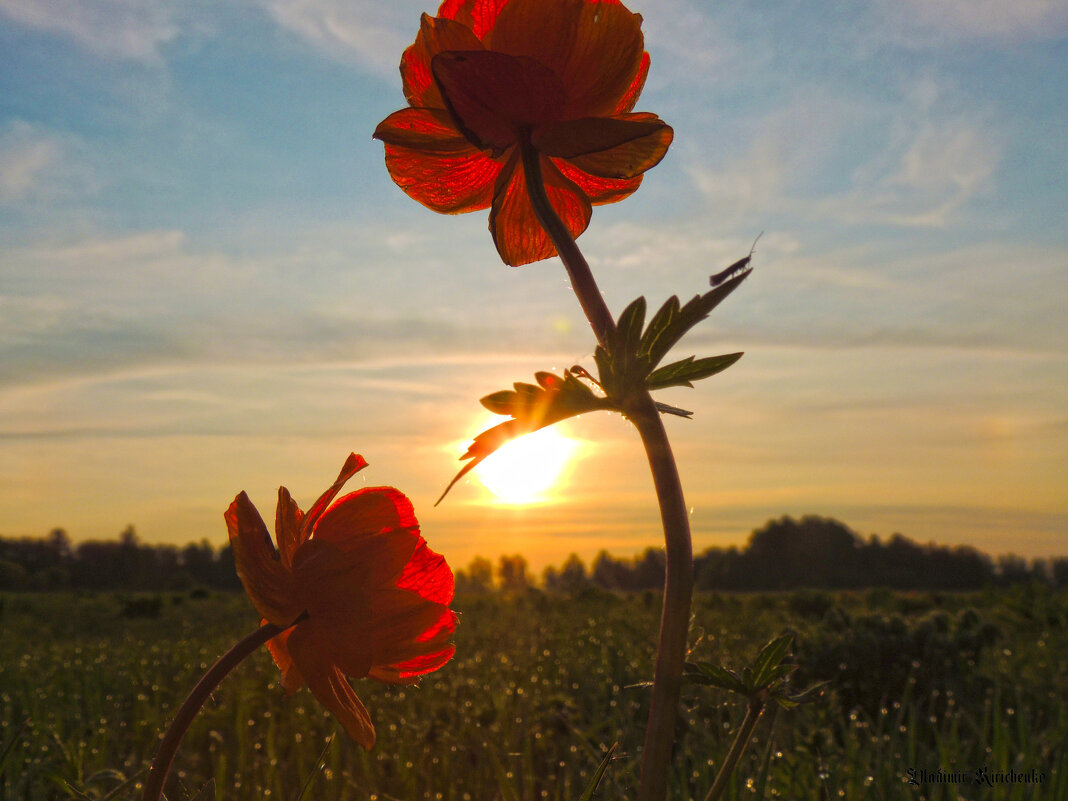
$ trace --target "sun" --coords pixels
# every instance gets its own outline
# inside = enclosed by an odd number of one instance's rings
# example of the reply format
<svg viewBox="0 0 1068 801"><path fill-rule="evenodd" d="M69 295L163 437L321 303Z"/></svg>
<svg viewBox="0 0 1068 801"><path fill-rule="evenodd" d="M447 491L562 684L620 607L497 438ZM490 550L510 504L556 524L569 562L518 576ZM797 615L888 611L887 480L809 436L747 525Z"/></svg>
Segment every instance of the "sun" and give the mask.
<svg viewBox="0 0 1068 801"><path fill-rule="evenodd" d="M474 471L484 485L495 497L498 502L506 504L528 504L546 500L549 496L551 487L560 479L566 465L579 446L579 442L562 434L554 428L544 428L513 440L485 459Z"/></svg>

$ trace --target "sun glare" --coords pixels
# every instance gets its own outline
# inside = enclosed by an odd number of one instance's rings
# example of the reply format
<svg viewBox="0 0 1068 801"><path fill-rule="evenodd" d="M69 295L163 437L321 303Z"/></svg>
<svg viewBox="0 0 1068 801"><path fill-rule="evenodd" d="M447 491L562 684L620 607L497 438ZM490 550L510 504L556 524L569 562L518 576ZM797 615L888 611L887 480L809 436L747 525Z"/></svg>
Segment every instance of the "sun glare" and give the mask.
<svg viewBox="0 0 1068 801"><path fill-rule="evenodd" d="M499 502L509 504L526 504L546 500L551 494L551 488L561 478L565 465L581 443L560 433L554 428L544 428L512 441L487 458L475 471L483 484Z"/></svg>

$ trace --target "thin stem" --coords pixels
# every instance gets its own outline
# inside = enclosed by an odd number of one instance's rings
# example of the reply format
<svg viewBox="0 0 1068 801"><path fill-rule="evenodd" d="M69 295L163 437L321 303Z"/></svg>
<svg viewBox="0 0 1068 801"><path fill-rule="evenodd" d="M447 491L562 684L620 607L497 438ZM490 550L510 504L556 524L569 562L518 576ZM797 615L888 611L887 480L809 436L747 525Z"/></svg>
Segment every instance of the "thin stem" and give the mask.
<svg viewBox="0 0 1068 801"><path fill-rule="evenodd" d="M644 387L633 387L624 402L624 412L637 428L647 454L660 508L666 548L664 601L648 724L646 730L638 801L662 801L666 796L683 664L685 658L693 581L692 546L687 512L675 461L661 418L649 393ZM599 342L607 349L614 338L615 324L586 262L569 232L552 207L544 187L539 154L527 140L520 143L528 191L536 216L556 248L569 274L573 288Z"/></svg>
<svg viewBox="0 0 1068 801"><path fill-rule="evenodd" d="M727 784L751 738L756 725L762 713L764 706L763 700L751 700L747 708L746 714L740 727L737 732L726 757L704 801L718 801L726 789Z"/></svg>
<svg viewBox="0 0 1068 801"><path fill-rule="evenodd" d="M614 320L598 288L588 264L568 230L551 205L544 186L539 153L525 138L520 144L526 183L535 214L555 247L568 273L572 287L599 343L608 349L616 328Z"/></svg>
<svg viewBox="0 0 1068 801"><path fill-rule="evenodd" d="M287 628L268 623L240 640L207 671L190 693L165 733L147 778L141 801L158 801L178 748L187 730L200 709L224 678L242 661L262 645Z"/></svg>

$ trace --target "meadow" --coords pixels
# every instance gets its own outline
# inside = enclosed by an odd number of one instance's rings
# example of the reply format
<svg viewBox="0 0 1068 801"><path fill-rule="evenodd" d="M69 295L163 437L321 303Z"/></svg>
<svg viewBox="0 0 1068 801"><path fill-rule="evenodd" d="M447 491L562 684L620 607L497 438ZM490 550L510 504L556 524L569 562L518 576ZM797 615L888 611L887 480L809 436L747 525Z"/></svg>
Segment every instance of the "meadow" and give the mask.
<svg viewBox="0 0 1068 801"><path fill-rule="evenodd" d="M415 687L388 687L366 680L354 684L375 720L379 743L368 753L352 743L306 689L285 698L276 668L264 650L252 656L227 679L193 725L177 758L169 801L307 798L370 801L576 801L611 745L619 743L595 797L626 800L635 794L660 598L652 592L618 595L591 588L572 597L538 592L460 596L456 659ZM795 635L796 686L830 681L817 703L766 713L725 797L732 799L1068 799L1068 595L1031 584L970 594L808 591L758 595L703 594L696 597L691 630L693 658L740 668L771 638L787 630ZM201 673L238 638L258 624L244 595L198 590L175 595L7 594L0 609L0 800L138 798L136 778L152 758L162 729ZM684 691L669 798L702 800L744 711L744 701L712 687L686 686Z"/></svg>

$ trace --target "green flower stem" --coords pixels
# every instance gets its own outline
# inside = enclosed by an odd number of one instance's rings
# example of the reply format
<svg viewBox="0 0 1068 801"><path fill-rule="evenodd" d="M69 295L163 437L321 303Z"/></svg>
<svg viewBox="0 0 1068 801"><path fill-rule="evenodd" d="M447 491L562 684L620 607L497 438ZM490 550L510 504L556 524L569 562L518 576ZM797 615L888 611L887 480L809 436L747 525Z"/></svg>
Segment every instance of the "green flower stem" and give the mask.
<svg viewBox="0 0 1068 801"><path fill-rule="evenodd" d="M666 547L664 599L649 718L646 730L638 801L662 801L666 796L683 665L685 658L693 582L692 548L689 521L675 460L659 413L647 389L643 386L630 388L622 410L638 430L647 454L660 508ZM586 262L570 234L551 205L544 187L539 154L527 140L520 144L528 191L536 216L556 248L569 274L573 288L599 342L609 349L613 338L615 324Z"/></svg>
<svg viewBox="0 0 1068 801"><path fill-rule="evenodd" d="M726 757L704 801L718 801L724 793L730 778L751 738L756 725L764 709L764 702L759 699L752 699L747 707L746 714L740 727L737 732Z"/></svg>
<svg viewBox="0 0 1068 801"><path fill-rule="evenodd" d="M159 801L167 777L179 746L188 728L203 705L221 682L236 666L262 645L287 628L268 623L240 640L207 671L190 693L165 733L145 783L142 801Z"/></svg>
<svg viewBox="0 0 1068 801"><path fill-rule="evenodd" d="M520 144L524 170L528 191L536 216L555 247L568 273L574 291L599 343L608 350L616 329L614 319L598 288L589 266L574 240L550 203L544 185L541 168L540 155L527 139L523 139Z"/></svg>

